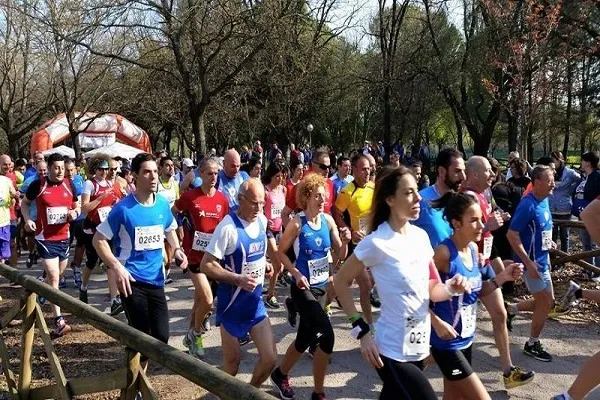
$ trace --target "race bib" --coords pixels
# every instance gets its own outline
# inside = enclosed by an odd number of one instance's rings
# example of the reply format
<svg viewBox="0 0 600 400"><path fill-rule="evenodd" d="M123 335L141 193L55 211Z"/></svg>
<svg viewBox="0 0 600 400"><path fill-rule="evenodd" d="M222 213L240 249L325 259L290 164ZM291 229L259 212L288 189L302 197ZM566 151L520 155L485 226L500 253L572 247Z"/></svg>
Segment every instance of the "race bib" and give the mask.
<svg viewBox="0 0 600 400"><path fill-rule="evenodd" d="M429 353L429 346L431 325L426 318L419 320L409 316L405 321L405 326L403 348L404 355L411 356L418 356Z"/></svg>
<svg viewBox="0 0 600 400"><path fill-rule="evenodd" d="M65 205L61 207L47 207L46 212L48 224L49 225L63 224L67 222L68 209Z"/></svg>
<svg viewBox="0 0 600 400"><path fill-rule="evenodd" d="M253 277L257 280L258 284L262 284L264 282L264 278L266 265L266 260L264 257L259 260L252 262L248 263L244 263L242 267L242 275L249 275Z"/></svg>
<svg viewBox="0 0 600 400"><path fill-rule="evenodd" d="M474 335L475 330L476 326L477 308L477 303L466 306L461 307L461 322L462 326L461 335L462 338L468 338Z"/></svg>
<svg viewBox="0 0 600 400"><path fill-rule="evenodd" d="M100 222L103 222L107 218L110 211L111 211L112 207L108 206L106 206L98 209L98 214Z"/></svg>
<svg viewBox="0 0 600 400"><path fill-rule="evenodd" d="M280 204L275 204L275 203L271 205L271 218L274 219L281 218L281 214L283 209L283 204L279 203Z"/></svg>
<svg viewBox="0 0 600 400"><path fill-rule="evenodd" d="M135 227L135 247L135 251L155 250L163 248L164 234L164 227L161 225L155 225L151 226Z"/></svg>
<svg viewBox="0 0 600 400"><path fill-rule="evenodd" d="M483 256L485 260L488 260L491 256L492 247L493 243L493 236L489 236L484 238L483 247Z"/></svg>
<svg viewBox="0 0 600 400"><path fill-rule="evenodd" d="M214 234L195 231L194 233L194 237L192 247L193 250L198 251L205 252L211 239L213 235Z"/></svg>
<svg viewBox="0 0 600 400"><path fill-rule="evenodd" d="M322 258L308 261L309 273L310 275L309 282L311 286L320 284L326 281L329 277L329 261L327 256Z"/></svg>
<svg viewBox="0 0 600 400"><path fill-rule="evenodd" d="M362 217L358 219L359 231L360 232L366 235L368 231L369 225L369 217Z"/></svg>
<svg viewBox="0 0 600 400"><path fill-rule="evenodd" d="M545 230L547 231L542 231L542 244L541 248L543 251L547 251L551 249L552 247L552 231L550 230Z"/></svg>

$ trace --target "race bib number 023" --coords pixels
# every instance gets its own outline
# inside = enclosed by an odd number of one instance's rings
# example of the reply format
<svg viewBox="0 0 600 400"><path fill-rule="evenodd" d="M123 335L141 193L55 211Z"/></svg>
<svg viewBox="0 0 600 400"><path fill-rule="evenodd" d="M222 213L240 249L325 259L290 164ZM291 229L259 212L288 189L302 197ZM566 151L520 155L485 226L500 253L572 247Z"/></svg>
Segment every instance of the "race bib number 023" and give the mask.
<svg viewBox="0 0 600 400"><path fill-rule="evenodd" d="M429 353L430 332L431 326L429 320L425 318L420 320L409 316L406 320L405 326L403 348L404 355L411 356L418 356Z"/></svg>
<svg viewBox="0 0 600 400"><path fill-rule="evenodd" d="M47 217L48 224L50 225L63 224L67 222L68 207L47 207L46 213Z"/></svg>
<svg viewBox="0 0 600 400"><path fill-rule="evenodd" d="M213 235L213 234L196 231L195 230L192 248L193 250L198 251L205 252L211 239Z"/></svg>
<svg viewBox="0 0 600 400"><path fill-rule="evenodd" d="M153 226L135 227L135 250L138 251L153 250L162 249L163 245L164 237L164 227L161 225L155 225Z"/></svg>

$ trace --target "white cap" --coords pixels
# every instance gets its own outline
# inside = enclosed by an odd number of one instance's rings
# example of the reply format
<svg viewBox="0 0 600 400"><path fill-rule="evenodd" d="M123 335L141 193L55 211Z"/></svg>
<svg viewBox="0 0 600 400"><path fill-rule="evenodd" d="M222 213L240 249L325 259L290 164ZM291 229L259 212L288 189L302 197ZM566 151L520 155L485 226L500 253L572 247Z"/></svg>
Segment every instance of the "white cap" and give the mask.
<svg viewBox="0 0 600 400"><path fill-rule="evenodd" d="M186 167L190 168L194 167L194 165L193 161L189 158L184 158L182 161L182 165Z"/></svg>

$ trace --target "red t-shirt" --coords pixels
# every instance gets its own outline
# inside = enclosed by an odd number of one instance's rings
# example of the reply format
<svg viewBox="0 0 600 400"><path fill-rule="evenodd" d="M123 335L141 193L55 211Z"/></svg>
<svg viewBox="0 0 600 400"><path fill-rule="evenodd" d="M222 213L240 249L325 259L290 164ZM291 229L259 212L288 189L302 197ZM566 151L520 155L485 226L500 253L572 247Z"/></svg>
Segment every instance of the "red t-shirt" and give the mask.
<svg viewBox="0 0 600 400"><path fill-rule="evenodd" d="M90 181L93 187L93 191L90 195L89 201L91 202L96 200L106 192L111 193L104 198L104 199L100 201L99 205L88 213L84 222L84 229L89 229L95 231L95 227L105 220L112 207L123 197L121 193L120 187L116 182L114 185L107 181L107 186L101 186L96 179L92 178Z"/></svg>
<svg viewBox="0 0 600 400"><path fill-rule="evenodd" d="M332 205L333 207L335 189L333 183L330 179L325 178L326 184L324 208L324 213L330 214ZM301 211L296 202L296 191L297 185L291 188L291 190L288 189L288 193L286 197L286 206L296 212ZM307 176L314 172L309 170L304 176Z"/></svg>
<svg viewBox="0 0 600 400"><path fill-rule="evenodd" d="M488 201L486 197L483 193L479 193L469 188L464 188L462 191L474 195L478 200L482 214L482 221L485 225L489 219L492 212L492 208ZM486 264L489 263L490 259L493 242L493 237L492 232L488 231L483 233L482 238L477 244L479 249L479 252L483 254Z"/></svg>
<svg viewBox="0 0 600 400"><path fill-rule="evenodd" d="M189 264L192 265L199 265L204 255L204 252L216 227L229 212L229 202L225 195L217 190L213 196L209 196L200 188L196 188L184 192L179 199L175 201L175 207L179 210L188 214L192 225L191 227L184 224L185 231L183 245L184 250L187 255Z"/></svg>
<svg viewBox="0 0 600 400"><path fill-rule="evenodd" d="M29 187L26 194L27 199L31 201L35 200L37 208L37 215L35 236L37 240L41 240L60 241L69 239L69 229L70 225L67 216L68 212L77 207L77 197L70 180L64 179L60 182L55 182L49 181L45 176L40 179L33 182Z"/></svg>

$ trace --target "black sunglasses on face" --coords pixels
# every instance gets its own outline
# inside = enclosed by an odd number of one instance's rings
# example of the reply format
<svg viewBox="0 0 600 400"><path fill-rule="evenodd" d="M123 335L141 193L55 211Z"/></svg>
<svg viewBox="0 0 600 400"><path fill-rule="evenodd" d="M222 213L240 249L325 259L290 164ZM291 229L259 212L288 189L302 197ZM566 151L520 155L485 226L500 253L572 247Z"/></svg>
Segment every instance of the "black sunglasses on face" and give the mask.
<svg viewBox="0 0 600 400"><path fill-rule="evenodd" d="M330 169L330 165L327 165L319 163L314 163L322 170L328 170Z"/></svg>

